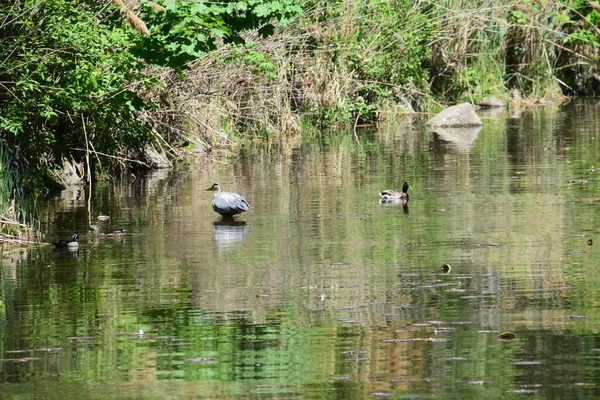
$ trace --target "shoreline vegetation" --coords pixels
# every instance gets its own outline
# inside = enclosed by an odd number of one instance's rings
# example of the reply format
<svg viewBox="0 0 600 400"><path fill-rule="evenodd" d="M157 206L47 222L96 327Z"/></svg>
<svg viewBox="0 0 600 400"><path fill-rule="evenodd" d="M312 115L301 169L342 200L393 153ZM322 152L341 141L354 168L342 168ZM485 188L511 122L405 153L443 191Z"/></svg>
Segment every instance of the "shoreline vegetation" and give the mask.
<svg viewBox="0 0 600 400"><path fill-rule="evenodd" d="M312 0L243 0L218 3L171 0L105 1L77 2L58 0L20 2L16 0L0 4L0 37L3 45L0 49L0 153L2 165L0 235L34 238L35 221L22 205L25 196L74 184L90 184L119 170L125 171L166 166L191 155L203 157L216 150L231 150L244 141L295 135L325 128L350 131L358 125L377 124L407 113L430 113L459 102L475 102L493 95L507 104L527 105L579 96L593 96L599 88L600 4L593 1L514 0L502 3L486 0L407 1L335 1L324 3Z"/></svg>

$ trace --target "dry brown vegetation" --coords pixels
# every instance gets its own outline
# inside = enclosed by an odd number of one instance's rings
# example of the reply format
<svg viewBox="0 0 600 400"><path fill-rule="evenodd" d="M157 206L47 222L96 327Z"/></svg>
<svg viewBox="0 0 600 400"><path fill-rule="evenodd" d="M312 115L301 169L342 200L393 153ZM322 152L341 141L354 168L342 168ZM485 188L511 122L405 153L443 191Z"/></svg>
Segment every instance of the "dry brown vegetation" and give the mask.
<svg viewBox="0 0 600 400"><path fill-rule="evenodd" d="M571 94L592 89L597 75L597 47L574 40L568 41L565 36L589 24L582 19L573 24L583 11L572 10L567 3L541 1L527 4L516 0L501 4L461 0L436 3L435 7L428 3L406 3L406 8L391 16L360 2L307 10L304 22L292 28L280 29L274 36L264 39L252 33L245 38L257 44L250 51L224 47L192 65L184 79L170 74L167 80L168 89L161 99L161 107L152 117L168 143L174 138L191 143L203 154L215 148L230 148L242 136L253 138L294 134L303 130L303 119L324 122L328 126L349 127L358 120L379 122L393 111L404 112L414 107L418 111L428 111L445 103L468 100L474 102L485 96L495 95L507 101L534 103L540 99L562 100L565 92ZM395 64L409 57L411 51L424 51L419 42L407 43L413 33L428 30L430 40L424 44L428 53L426 59L415 58L416 68L428 73L426 81L418 82L405 68L397 70ZM249 60L250 53L265 56L260 60ZM364 102L362 111L356 98Z"/></svg>

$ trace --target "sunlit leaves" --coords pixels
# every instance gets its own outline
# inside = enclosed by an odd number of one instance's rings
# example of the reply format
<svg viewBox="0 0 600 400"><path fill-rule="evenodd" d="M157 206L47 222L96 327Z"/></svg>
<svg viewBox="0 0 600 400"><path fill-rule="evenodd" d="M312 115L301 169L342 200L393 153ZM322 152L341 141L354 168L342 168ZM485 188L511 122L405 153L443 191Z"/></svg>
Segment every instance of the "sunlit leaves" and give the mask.
<svg viewBox="0 0 600 400"><path fill-rule="evenodd" d="M151 0L142 1L142 17L150 28L151 36L139 36L135 38L136 44L134 52L152 64L174 68L185 68L187 63L200 57L207 52L215 49L220 40L225 43L243 43L242 32L252 29L259 29L259 34L264 37L274 34L274 27L270 21L276 21L281 24L287 23L303 13L300 5L294 0L279 0L275 1L251 0L216 2L198 2L169 0L164 3L164 11L156 11Z"/></svg>

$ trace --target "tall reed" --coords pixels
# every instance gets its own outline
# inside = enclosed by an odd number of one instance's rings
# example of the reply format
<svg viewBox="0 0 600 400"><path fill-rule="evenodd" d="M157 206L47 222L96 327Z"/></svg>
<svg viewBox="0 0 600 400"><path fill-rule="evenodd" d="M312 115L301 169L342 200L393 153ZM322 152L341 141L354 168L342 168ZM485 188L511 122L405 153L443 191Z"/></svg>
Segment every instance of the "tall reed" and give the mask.
<svg viewBox="0 0 600 400"><path fill-rule="evenodd" d="M12 149L4 142L0 140L0 242L14 242L31 241L36 238L36 226L40 224L35 220L33 213L28 212L24 206L25 198L23 182L24 166L24 161L18 147Z"/></svg>

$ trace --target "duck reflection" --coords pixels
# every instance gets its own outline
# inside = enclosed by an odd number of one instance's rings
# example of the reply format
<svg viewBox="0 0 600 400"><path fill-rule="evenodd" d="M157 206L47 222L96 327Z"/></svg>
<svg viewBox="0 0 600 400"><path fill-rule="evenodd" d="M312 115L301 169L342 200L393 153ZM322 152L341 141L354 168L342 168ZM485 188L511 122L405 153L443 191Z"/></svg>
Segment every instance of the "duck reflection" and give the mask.
<svg viewBox="0 0 600 400"><path fill-rule="evenodd" d="M235 221L231 219L222 219L213 223L214 235L214 240L216 245L219 250L223 250L237 246L244 240L248 233L249 227L245 221Z"/></svg>
<svg viewBox="0 0 600 400"><path fill-rule="evenodd" d="M393 199L395 200L380 201L381 204L385 206L402 206L404 215L408 215L409 213L409 209L408 202L404 201L400 199Z"/></svg>

